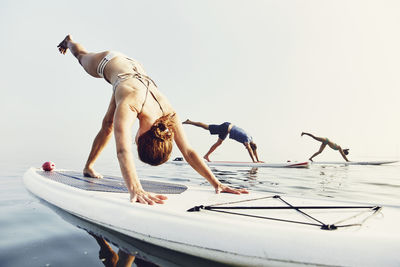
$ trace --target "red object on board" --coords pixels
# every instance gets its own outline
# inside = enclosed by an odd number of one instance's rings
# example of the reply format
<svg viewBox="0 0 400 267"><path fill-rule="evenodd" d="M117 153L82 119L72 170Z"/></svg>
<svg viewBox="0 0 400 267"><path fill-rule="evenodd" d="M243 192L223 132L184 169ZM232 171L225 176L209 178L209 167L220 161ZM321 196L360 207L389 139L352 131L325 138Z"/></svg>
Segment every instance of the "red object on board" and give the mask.
<svg viewBox="0 0 400 267"><path fill-rule="evenodd" d="M53 162L49 161L45 162L42 166L43 170L46 171L51 171L55 169L55 164Z"/></svg>

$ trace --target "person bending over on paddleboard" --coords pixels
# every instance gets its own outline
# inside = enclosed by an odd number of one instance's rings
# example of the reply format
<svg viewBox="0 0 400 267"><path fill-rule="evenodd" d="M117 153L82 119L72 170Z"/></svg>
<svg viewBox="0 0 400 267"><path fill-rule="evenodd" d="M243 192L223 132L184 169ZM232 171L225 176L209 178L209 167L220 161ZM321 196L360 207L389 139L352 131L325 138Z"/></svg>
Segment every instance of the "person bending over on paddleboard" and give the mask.
<svg viewBox="0 0 400 267"><path fill-rule="evenodd" d="M196 126L204 129L209 131L211 135L218 135L218 139L216 143L211 146L211 147L204 157L210 163L209 155L219 146L220 146L225 139L229 133L229 138L237 141L243 144L246 148L253 162L257 163L263 161L259 161L257 151L257 145L253 142L253 138L242 129L236 126L229 122L225 122L219 125L211 124L207 124L200 122L195 122L188 119L182 123Z"/></svg>
<svg viewBox="0 0 400 267"><path fill-rule="evenodd" d="M348 162L350 162L349 161L346 156L347 155L349 154L349 149L342 149L338 144L331 142L328 138L318 137L315 136L309 133L303 132L302 131L301 136L306 135L307 135L318 141L322 143L319 150L309 158L310 161L314 161L312 159L323 151L327 145L334 150L338 150L344 159Z"/></svg>
<svg viewBox="0 0 400 267"><path fill-rule="evenodd" d="M64 55L69 49L89 75L98 78L103 78L113 86L112 96L100 130L95 138L83 172L85 176L100 178L103 177L93 169L94 162L109 140L113 131L115 136L117 155L122 175L130 194L130 201L146 204L163 203L167 196L157 195L144 191L137 175L131 149L132 139L132 127L137 117L139 121L139 128L135 138L140 160L151 165L160 165L169 159L174 141L187 162L215 188L216 193L225 192L238 194L243 193L249 193L244 189L235 189L222 184L215 177L211 171L198 154L192 149L187 140L182 126L177 115L165 96L160 92L152 79L148 76L140 63L118 52L112 51L106 51L98 53L90 53L81 45L73 41L69 34L58 46L59 51Z"/></svg>

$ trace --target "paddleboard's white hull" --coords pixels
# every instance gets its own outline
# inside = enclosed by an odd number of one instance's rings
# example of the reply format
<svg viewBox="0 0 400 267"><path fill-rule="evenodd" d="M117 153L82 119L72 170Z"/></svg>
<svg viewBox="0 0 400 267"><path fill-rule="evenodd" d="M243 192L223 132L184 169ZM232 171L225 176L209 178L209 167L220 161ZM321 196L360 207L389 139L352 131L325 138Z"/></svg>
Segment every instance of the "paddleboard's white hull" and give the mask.
<svg viewBox="0 0 400 267"><path fill-rule="evenodd" d="M308 264L319 265L352 266L400 266L400 259L398 255L400 248L398 222L400 218L399 208L384 207L379 213L365 221L362 226L346 227L331 231L323 230L319 227L258 218L241 216L211 211L187 212L187 210L195 206L234 202L241 200L261 198L266 196L254 192L248 195L215 194L214 190L210 187L189 188L180 194L169 194L166 204L152 206L129 202L129 194L84 190L45 178L42 171L32 168L23 175L26 188L38 197L76 216L123 234L152 244L217 262L243 266L259 266L272 265L287 266ZM304 219L304 216L293 210L273 210L266 214L264 210L248 211L254 216L262 216L283 217L288 220ZM293 205L354 205L354 203L327 201L310 199L283 197ZM338 220L344 211L317 211L313 215L322 216L327 220ZM261 205L264 200L260 199L254 205ZM273 203L277 200L269 199Z"/></svg>

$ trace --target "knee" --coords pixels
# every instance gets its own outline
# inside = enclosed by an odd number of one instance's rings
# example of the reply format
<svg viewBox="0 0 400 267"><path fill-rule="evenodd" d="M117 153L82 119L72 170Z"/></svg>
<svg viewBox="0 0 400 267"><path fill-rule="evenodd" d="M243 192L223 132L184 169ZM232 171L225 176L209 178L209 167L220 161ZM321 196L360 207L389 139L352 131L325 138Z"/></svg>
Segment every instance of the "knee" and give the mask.
<svg viewBox="0 0 400 267"><path fill-rule="evenodd" d="M83 65L82 61L83 57L86 53L79 52L74 55L77 59L79 63L79 64L83 66Z"/></svg>
<svg viewBox="0 0 400 267"><path fill-rule="evenodd" d="M77 58L77 59L79 63L79 64L83 66L82 63L82 55L80 54L78 54L74 56Z"/></svg>
<svg viewBox="0 0 400 267"><path fill-rule="evenodd" d="M71 51L73 54L76 59L77 57L78 62L82 65L83 60L84 56L85 56L89 53L87 51L80 49L78 50L71 50Z"/></svg>

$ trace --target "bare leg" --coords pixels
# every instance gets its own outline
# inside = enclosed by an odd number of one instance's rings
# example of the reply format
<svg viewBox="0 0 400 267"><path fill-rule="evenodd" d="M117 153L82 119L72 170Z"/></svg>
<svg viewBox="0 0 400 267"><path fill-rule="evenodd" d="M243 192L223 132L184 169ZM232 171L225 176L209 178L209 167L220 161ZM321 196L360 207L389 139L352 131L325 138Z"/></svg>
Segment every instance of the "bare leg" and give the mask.
<svg viewBox="0 0 400 267"><path fill-rule="evenodd" d="M210 162L209 155L214 151L215 151L216 148L222 144L223 140L219 138L218 138L217 142L211 146L211 147L204 157L203 158L207 160L209 162Z"/></svg>
<svg viewBox="0 0 400 267"><path fill-rule="evenodd" d="M57 46L61 54L66 54L67 50L69 49L73 55L77 58L80 64L88 74L92 75L91 76L99 78L100 77L97 73L97 67L101 59L109 52L105 51L100 53L90 53L80 44L73 41L71 36L67 35L61 43Z"/></svg>
<svg viewBox="0 0 400 267"><path fill-rule="evenodd" d="M188 119L181 124L188 124L203 128L203 129L207 130L209 129L209 125L201 122L195 122Z"/></svg>
<svg viewBox="0 0 400 267"><path fill-rule="evenodd" d="M93 234L89 232L88 233L95 238L97 242L100 247L99 255L99 259L102 261L105 266L116 266L117 263L119 259L118 255L113 251L111 247L104 239Z"/></svg>
<svg viewBox="0 0 400 267"><path fill-rule="evenodd" d="M307 135L320 142L324 142L326 139L327 138L317 137L309 133L303 132L302 131L301 136L306 135Z"/></svg>
<svg viewBox="0 0 400 267"><path fill-rule="evenodd" d="M316 156L318 155L325 149L326 145L327 144L322 143L324 144L321 144L319 151L318 151L308 159L311 161L313 161L312 159Z"/></svg>
<svg viewBox="0 0 400 267"><path fill-rule="evenodd" d="M118 262L116 266L119 267L131 267L133 262L134 262L135 258L135 256L129 254L124 252L125 251L120 250L118 251L118 255L119 259Z"/></svg>

